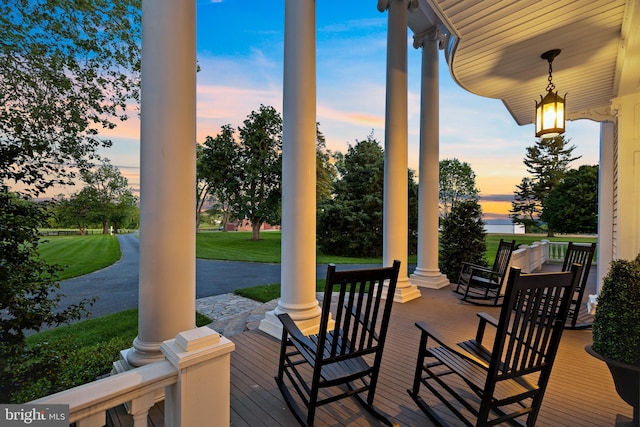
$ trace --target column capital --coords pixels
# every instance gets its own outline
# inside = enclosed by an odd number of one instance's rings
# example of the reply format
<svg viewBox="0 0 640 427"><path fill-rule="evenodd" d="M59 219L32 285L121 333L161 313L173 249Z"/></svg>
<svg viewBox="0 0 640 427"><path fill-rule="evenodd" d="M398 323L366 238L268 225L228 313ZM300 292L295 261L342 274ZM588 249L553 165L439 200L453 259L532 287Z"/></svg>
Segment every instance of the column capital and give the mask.
<svg viewBox="0 0 640 427"><path fill-rule="evenodd" d="M389 7L390 1L393 1L391 0L378 0L377 9L381 12L382 12L386 11ZM418 8L419 2L418 4L418 0L408 0L408 5L407 3L408 8L410 11Z"/></svg>
<svg viewBox="0 0 640 427"><path fill-rule="evenodd" d="M425 41L438 41L438 48L442 49L446 41L446 35L435 25L420 33L414 34L413 39L413 44L414 48L418 49L424 45Z"/></svg>

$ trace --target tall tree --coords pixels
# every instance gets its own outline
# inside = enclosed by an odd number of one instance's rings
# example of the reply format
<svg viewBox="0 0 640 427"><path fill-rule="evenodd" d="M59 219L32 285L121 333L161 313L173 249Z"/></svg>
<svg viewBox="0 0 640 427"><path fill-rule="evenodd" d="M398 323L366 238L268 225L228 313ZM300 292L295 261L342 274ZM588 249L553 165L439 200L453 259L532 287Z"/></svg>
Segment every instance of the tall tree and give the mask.
<svg viewBox="0 0 640 427"><path fill-rule="evenodd" d="M98 208L98 197L96 189L91 187L86 187L74 194L67 199L63 194L56 197L54 210L57 224L64 227L77 227L81 235L85 235L87 230L95 221L95 213Z"/></svg>
<svg viewBox="0 0 640 427"><path fill-rule="evenodd" d="M546 199L555 186L560 183L569 168L571 162L580 158L580 156L572 157L572 153L576 146L567 144L571 141L566 139L562 135L552 138L542 138L537 140L534 146L528 147L524 162L527 167L527 172L531 174L530 187L520 188L514 193L523 200L535 200L535 214L539 220L542 213L541 208L544 204ZM520 216L520 212L511 210L511 218L516 222L525 223L526 219ZM553 227L548 227L548 236L553 236Z"/></svg>
<svg viewBox="0 0 640 427"><path fill-rule="evenodd" d="M326 141L324 136L319 129L319 122L316 125L316 203L318 207L322 202L331 198L333 194L333 183L337 176L337 169L336 169L332 152L326 148Z"/></svg>
<svg viewBox="0 0 640 427"><path fill-rule="evenodd" d="M25 347L24 334L26 330L38 330L44 325L57 325L79 318L85 313L88 301L66 308L58 307L60 296L53 269L38 257L39 227L46 225L46 217L41 208L28 202L23 195L37 196L57 183L72 183L79 170L87 169L95 158L98 147L111 144L99 134L102 130L114 128L117 121L125 119L127 104L138 100L140 45L140 0L120 0L115 2L104 0L8 0L0 2L0 137L0 279L2 286L0 297L0 401L7 402L15 384L12 379L12 363L22 363L21 355Z"/></svg>
<svg viewBox="0 0 640 427"><path fill-rule="evenodd" d="M524 177L519 185L515 185L517 189L514 194L514 200L511 202L512 206L509 216L514 223L520 223L524 225L526 232L531 232L537 229L539 225L539 220L538 218L541 211L540 202L537 200L532 188L532 179L528 177Z"/></svg>
<svg viewBox="0 0 640 427"><path fill-rule="evenodd" d="M554 187L545 200L541 217L551 228L560 233L581 233L592 234L597 233L598 217L598 165L583 165L577 169L569 170L559 184Z"/></svg>
<svg viewBox="0 0 640 427"><path fill-rule="evenodd" d="M350 145L345 156L337 155L337 166L339 179L334 184L335 196L321 204L317 225L317 238L320 249L327 254L346 256L380 256L382 252L382 228L384 169L384 153L380 144L371 133L366 140L356 141L355 146Z"/></svg>
<svg viewBox="0 0 640 427"><path fill-rule="evenodd" d="M199 228L201 221L201 213L206 201L210 196L210 190L211 188L203 168L204 147L200 144L196 144L196 233Z"/></svg>
<svg viewBox="0 0 640 427"><path fill-rule="evenodd" d="M258 240L260 236L260 228L266 222L273 224L280 224L281 208L282 146L282 119L280 115L273 107L261 105L258 111L252 111L239 129L241 147L239 152L240 194L239 214L250 221L252 226L252 240Z"/></svg>
<svg viewBox="0 0 640 427"><path fill-rule="evenodd" d="M127 102L137 102L139 93L140 25L140 0L120 0L115 2L103 0L9 0L0 2L0 113L0 181L6 185L18 184L22 191L35 195L58 183L72 183L77 170L88 166L88 162L95 158L97 147L109 147L112 142L99 136L101 130L115 128L117 120L126 120Z"/></svg>
<svg viewBox="0 0 640 427"><path fill-rule="evenodd" d="M452 159L444 159L439 162L439 208L441 217L446 218L456 204L466 200L477 200L480 191L476 188L475 179L475 174L469 163L460 161L456 158Z"/></svg>
<svg viewBox="0 0 640 427"><path fill-rule="evenodd" d="M214 137L207 136L203 145L202 152L197 168L198 176L204 183L207 189L207 193L213 196L214 202L223 214L222 229L226 230L226 224L232 216L238 215L241 195L241 180L240 145L234 140L234 130L231 124L223 125L220 133Z"/></svg>
<svg viewBox="0 0 640 427"><path fill-rule="evenodd" d="M482 217L482 210L476 198L455 203L450 213L442 222L441 249L439 253L439 266L442 272L453 282L457 283L463 262L468 262L478 265L486 266L485 254L486 250L486 234Z"/></svg>
<svg viewBox="0 0 640 427"><path fill-rule="evenodd" d="M123 176L119 169L105 160L101 166L93 170L87 170L82 172L82 179L86 187L94 190L90 193L95 197L94 204L93 217L102 224L103 234L109 234L109 224L113 225L116 232L118 227L118 221L124 221L133 210L137 203L137 197L134 196L131 188L129 187L127 178Z"/></svg>

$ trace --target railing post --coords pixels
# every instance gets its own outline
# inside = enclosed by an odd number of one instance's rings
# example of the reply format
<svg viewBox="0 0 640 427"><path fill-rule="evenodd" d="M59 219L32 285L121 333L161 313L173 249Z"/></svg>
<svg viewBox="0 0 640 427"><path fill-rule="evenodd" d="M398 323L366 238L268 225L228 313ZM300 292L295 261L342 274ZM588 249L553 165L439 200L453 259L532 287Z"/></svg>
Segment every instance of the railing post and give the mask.
<svg viewBox="0 0 640 427"><path fill-rule="evenodd" d="M170 363L178 369L178 379L177 383L167 387L165 397L165 425L169 427L217 425L221 426L230 424L230 353L235 349L235 345L229 340L207 327L202 327L179 333L174 339L163 342L160 349Z"/></svg>
<svg viewBox="0 0 640 427"><path fill-rule="evenodd" d="M522 272L525 273L530 273L531 259L531 247L528 245L523 245L519 248L524 249L524 256L525 262L522 268Z"/></svg>
<svg viewBox="0 0 640 427"><path fill-rule="evenodd" d="M542 248L541 259L541 263L543 264L548 262L549 260L550 254L549 256L550 245L548 240L541 240L540 244Z"/></svg>

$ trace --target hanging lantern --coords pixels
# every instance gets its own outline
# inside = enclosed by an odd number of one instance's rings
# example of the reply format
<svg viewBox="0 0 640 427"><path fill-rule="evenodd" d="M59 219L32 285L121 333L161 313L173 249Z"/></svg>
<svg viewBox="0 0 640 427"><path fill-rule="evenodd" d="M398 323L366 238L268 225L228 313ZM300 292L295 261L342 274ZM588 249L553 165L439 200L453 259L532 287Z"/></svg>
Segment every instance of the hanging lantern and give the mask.
<svg viewBox="0 0 640 427"><path fill-rule="evenodd" d="M540 103L536 102L536 137L545 138L553 138L565 132L565 105L566 93L564 98L558 95L557 90L554 94L555 85L552 82L552 61L561 51L559 48L545 52L541 57L549 62L549 72L547 90L546 96L542 97Z"/></svg>

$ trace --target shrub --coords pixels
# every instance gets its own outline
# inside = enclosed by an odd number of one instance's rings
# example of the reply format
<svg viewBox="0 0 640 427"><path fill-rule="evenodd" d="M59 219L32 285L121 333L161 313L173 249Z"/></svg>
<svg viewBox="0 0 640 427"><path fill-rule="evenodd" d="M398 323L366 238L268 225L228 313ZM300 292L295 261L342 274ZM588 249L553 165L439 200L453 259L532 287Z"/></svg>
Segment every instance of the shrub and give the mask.
<svg viewBox="0 0 640 427"><path fill-rule="evenodd" d="M486 233L484 229L484 223L481 218L482 214L480 206L476 199L459 202L453 206L450 213L442 222L441 247L439 254L439 268L452 282L457 282L462 263L466 261L477 265L486 266L485 254L486 250Z"/></svg>
<svg viewBox="0 0 640 427"><path fill-rule="evenodd" d="M612 262L608 273L604 280L603 287L600 294L592 328L593 340L593 350L605 357L616 361L640 367L640 253L635 260L617 260Z"/></svg>
<svg viewBox="0 0 640 427"><path fill-rule="evenodd" d="M131 343L130 340L118 337L91 346L79 348L73 340L65 340L55 343L43 342L28 348L25 361L14 366L14 378L18 391L12 394L11 399L12 403L23 403L93 381L100 377L110 373L114 361L118 360L121 349L129 347Z"/></svg>

